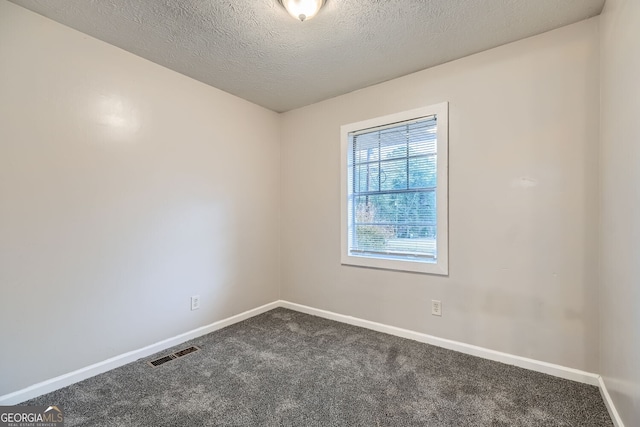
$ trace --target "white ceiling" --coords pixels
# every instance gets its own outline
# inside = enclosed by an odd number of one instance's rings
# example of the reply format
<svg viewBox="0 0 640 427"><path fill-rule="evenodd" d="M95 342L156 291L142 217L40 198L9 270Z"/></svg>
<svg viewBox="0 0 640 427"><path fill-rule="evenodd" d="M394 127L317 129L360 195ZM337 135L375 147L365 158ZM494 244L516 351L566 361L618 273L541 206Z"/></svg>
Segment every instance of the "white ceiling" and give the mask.
<svg viewBox="0 0 640 427"><path fill-rule="evenodd" d="M355 90L598 15L606 0L327 0L326 5L314 19L302 23L291 18L276 0L10 0L61 23L171 69L278 112L285 111Z"/></svg>

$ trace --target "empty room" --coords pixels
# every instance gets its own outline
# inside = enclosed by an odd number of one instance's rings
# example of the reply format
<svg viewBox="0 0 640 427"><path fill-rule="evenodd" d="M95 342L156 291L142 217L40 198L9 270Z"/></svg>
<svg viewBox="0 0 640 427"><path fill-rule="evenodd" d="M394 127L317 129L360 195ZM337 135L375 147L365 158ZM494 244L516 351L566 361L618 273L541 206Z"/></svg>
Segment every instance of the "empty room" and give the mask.
<svg viewBox="0 0 640 427"><path fill-rule="evenodd" d="M640 426L640 0L0 0L0 426Z"/></svg>

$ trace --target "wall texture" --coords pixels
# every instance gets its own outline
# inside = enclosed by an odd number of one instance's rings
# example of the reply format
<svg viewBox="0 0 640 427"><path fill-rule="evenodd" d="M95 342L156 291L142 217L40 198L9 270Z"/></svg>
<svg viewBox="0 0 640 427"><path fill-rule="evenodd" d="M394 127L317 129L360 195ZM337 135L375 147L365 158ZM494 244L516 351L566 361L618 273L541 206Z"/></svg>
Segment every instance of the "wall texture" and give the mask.
<svg viewBox="0 0 640 427"><path fill-rule="evenodd" d="M41 17L5 1L0 1L0 216L0 395L175 335L278 299L279 293L279 229L279 144L280 118L275 113L195 81ZM201 295L201 310L190 312L190 295Z"/></svg>
<svg viewBox="0 0 640 427"><path fill-rule="evenodd" d="M283 114L282 154L282 297L291 301L527 357L594 372L598 369L597 258L598 217L599 63L598 21L593 19ZM450 101L450 201L450 276L445 277L377 270L340 265L340 125L444 101ZM430 316L430 299L440 299L443 304L443 318Z"/></svg>
<svg viewBox="0 0 640 427"><path fill-rule="evenodd" d="M601 105L601 188L602 192L601 207L602 222L601 233L601 364L598 372L602 375L616 407L627 426L640 426L640 194L640 128L638 124L640 112L640 4L637 0L608 0L601 18L601 62L602 66Z"/></svg>

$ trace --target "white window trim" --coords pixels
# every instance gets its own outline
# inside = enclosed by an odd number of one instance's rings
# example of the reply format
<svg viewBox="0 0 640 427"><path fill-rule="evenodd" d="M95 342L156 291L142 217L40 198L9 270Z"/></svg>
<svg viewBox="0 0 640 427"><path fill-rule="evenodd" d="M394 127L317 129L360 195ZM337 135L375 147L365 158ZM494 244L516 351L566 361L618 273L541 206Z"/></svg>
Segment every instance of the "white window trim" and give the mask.
<svg viewBox="0 0 640 427"><path fill-rule="evenodd" d="M346 265L441 275L448 275L448 101L438 104L362 121L341 126L341 264ZM436 194L437 212L437 261L432 263L406 260L398 260L349 255L348 244L348 161L349 133L390 124L435 115L437 116L437 190Z"/></svg>

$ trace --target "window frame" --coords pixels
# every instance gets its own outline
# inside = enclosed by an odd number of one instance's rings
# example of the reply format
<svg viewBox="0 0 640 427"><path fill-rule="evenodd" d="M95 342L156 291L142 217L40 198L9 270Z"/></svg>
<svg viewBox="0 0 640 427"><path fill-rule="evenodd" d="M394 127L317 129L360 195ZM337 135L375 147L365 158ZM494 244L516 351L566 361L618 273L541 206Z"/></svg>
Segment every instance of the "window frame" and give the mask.
<svg viewBox="0 0 640 427"><path fill-rule="evenodd" d="M341 250L341 264L345 265L440 275L448 275L448 109L448 101L433 105L373 118L341 126ZM373 128L429 117L435 115L437 120L436 143L437 160L436 191L436 238L437 256L435 262L405 259L392 259L350 254L349 247L348 200L349 196L348 179L348 166L349 134Z"/></svg>

